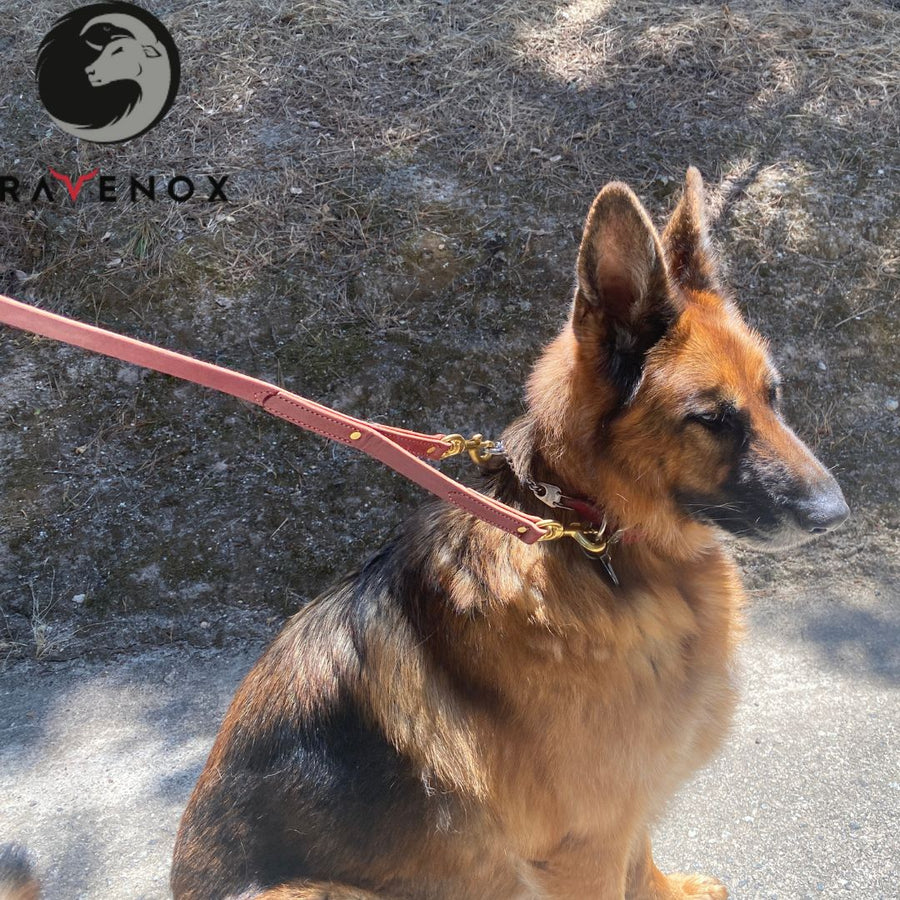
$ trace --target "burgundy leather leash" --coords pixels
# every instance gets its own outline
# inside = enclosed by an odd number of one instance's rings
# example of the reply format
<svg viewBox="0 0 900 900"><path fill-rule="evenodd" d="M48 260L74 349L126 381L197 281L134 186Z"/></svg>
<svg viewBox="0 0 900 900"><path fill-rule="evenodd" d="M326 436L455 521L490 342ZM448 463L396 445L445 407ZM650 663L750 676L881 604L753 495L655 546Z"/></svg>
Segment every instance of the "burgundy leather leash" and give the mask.
<svg viewBox="0 0 900 900"><path fill-rule="evenodd" d="M484 461L483 449L493 446L478 435L468 440L459 435L425 434L356 419L252 377L100 328L79 322L0 295L0 323L193 382L256 404L268 413L343 444L355 447L384 463L442 499L518 538L527 544L571 536L591 553L606 553L606 543L596 529L572 527L524 513L462 485L439 472L423 460L437 460L467 450L476 461Z"/></svg>

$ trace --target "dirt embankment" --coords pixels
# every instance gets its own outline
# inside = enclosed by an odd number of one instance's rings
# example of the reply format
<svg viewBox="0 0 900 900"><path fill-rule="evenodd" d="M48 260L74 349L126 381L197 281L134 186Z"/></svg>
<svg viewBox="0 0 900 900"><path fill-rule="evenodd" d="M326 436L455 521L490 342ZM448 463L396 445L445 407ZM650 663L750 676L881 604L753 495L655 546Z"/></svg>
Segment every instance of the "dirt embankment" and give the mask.
<svg viewBox="0 0 900 900"><path fill-rule="evenodd" d="M521 409L520 387L530 362L566 314L578 230L594 192L610 178L628 181L660 217L671 207L687 164L696 163L708 179L715 230L735 296L772 344L785 376L788 415L838 472L854 511L853 523L829 543L791 561L748 560L757 589L773 577L802 580L810 566L831 567L839 580L896 580L900 369L897 308L900 220L900 14L894 4L873 2L690 4L571 2L430 3L230 2L166 4L161 13L183 55L183 89L169 117L145 136L122 146L82 145L53 127L37 103L32 74L35 46L65 5L0 3L5 29L0 145L3 168L33 181L50 165L67 172L229 174L227 204L38 201L0 207L0 272L6 292L276 381L356 415L421 429L495 432ZM3 654L52 658L182 641L209 647L262 632L369 553L421 495L373 464L222 397L25 335L0 334L0 646Z"/></svg>

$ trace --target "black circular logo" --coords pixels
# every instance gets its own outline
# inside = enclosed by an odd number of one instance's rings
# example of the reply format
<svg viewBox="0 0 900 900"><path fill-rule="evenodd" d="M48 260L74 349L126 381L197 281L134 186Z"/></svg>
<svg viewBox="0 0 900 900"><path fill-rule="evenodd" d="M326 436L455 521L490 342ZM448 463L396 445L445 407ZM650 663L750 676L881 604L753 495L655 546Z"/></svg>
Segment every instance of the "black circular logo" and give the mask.
<svg viewBox="0 0 900 900"><path fill-rule="evenodd" d="M88 5L77 9L58 19L39 47L36 74L40 99L52 119L66 132L91 142L108 143L125 141L144 133L162 119L171 107L179 87L180 63L177 49L169 33L156 17L139 7L123 1Z"/></svg>

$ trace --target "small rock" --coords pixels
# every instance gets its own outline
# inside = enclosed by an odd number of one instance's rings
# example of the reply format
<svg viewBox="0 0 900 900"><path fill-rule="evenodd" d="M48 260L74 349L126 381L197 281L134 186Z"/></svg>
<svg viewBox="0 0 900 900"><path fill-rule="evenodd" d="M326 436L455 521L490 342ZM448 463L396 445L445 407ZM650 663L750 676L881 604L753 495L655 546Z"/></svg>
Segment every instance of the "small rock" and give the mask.
<svg viewBox="0 0 900 900"><path fill-rule="evenodd" d="M117 370L116 377L118 381L128 385L137 385L142 379L142 370L132 365L124 365Z"/></svg>
<svg viewBox="0 0 900 900"><path fill-rule="evenodd" d="M888 398L885 402L884 406L887 410L892 412L896 412L900 406L900 401L896 398Z"/></svg>
<svg viewBox="0 0 900 900"><path fill-rule="evenodd" d="M81 605L86 601L86 596L83 592L72 596L72 603L77 605Z"/></svg>
<svg viewBox="0 0 900 900"><path fill-rule="evenodd" d="M818 361L817 365L820 371L825 371L827 370L827 366L825 362L820 360L821 361Z"/></svg>
<svg viewBox="0 0 900 900"><path fill-rule="evenodd" d="M200 628L202 629L206 629L210 628L210 623L207 621L201 621L200 624Z"/></svg>

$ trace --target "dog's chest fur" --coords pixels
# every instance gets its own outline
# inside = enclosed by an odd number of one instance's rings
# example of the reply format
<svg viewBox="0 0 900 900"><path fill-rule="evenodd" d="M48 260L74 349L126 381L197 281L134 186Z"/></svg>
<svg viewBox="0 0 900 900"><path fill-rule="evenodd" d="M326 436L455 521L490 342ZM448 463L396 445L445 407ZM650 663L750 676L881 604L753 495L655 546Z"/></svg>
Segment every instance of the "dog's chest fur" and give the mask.
<svg viewBox="0 0 900 900"><path fill-rule="evenodd" d="M467 873L465 885L456 883L446 896L490 897L494 900L544 896L538 888L544 869L574 846L639 840L641 826L659 814L672 792L716 750L729 724L735 698L732 677L733 653L739 633L740 586L735 570L725 555L717 551L699 563L622 572L623 590L611 595L594 565L525 570L513 560L490 567L494 592L504 596L504 585L519 597L470 620L460 631L446 624L418 646L440 686L425 693L446 696L444 678L449 671L460 729L442 726L432 749L418 760L424 772L453 771L456 783L436 787L462 802L449 801L442 830L453 872ZM470 760L468 783L460 760Z"/></svg>
<svg viewBox="0 0 900 900"><path fill-rule="evenodd" d="M531 586L544 608L522 618L508 612L500 629L503 648L494 662L495 676L512 709L512 714L494 723L488 764L497 806L523 857L539 859L565 840L603 834L632 820L645 821L657 814L676 787L714 752L727 728L734 703L732 657L739 627L740 586L728 559L718 554L703 562L682 567L675 578L639 577L610 603L596 596L595 573L569 574L549 573L543 590Z"/></svg>

